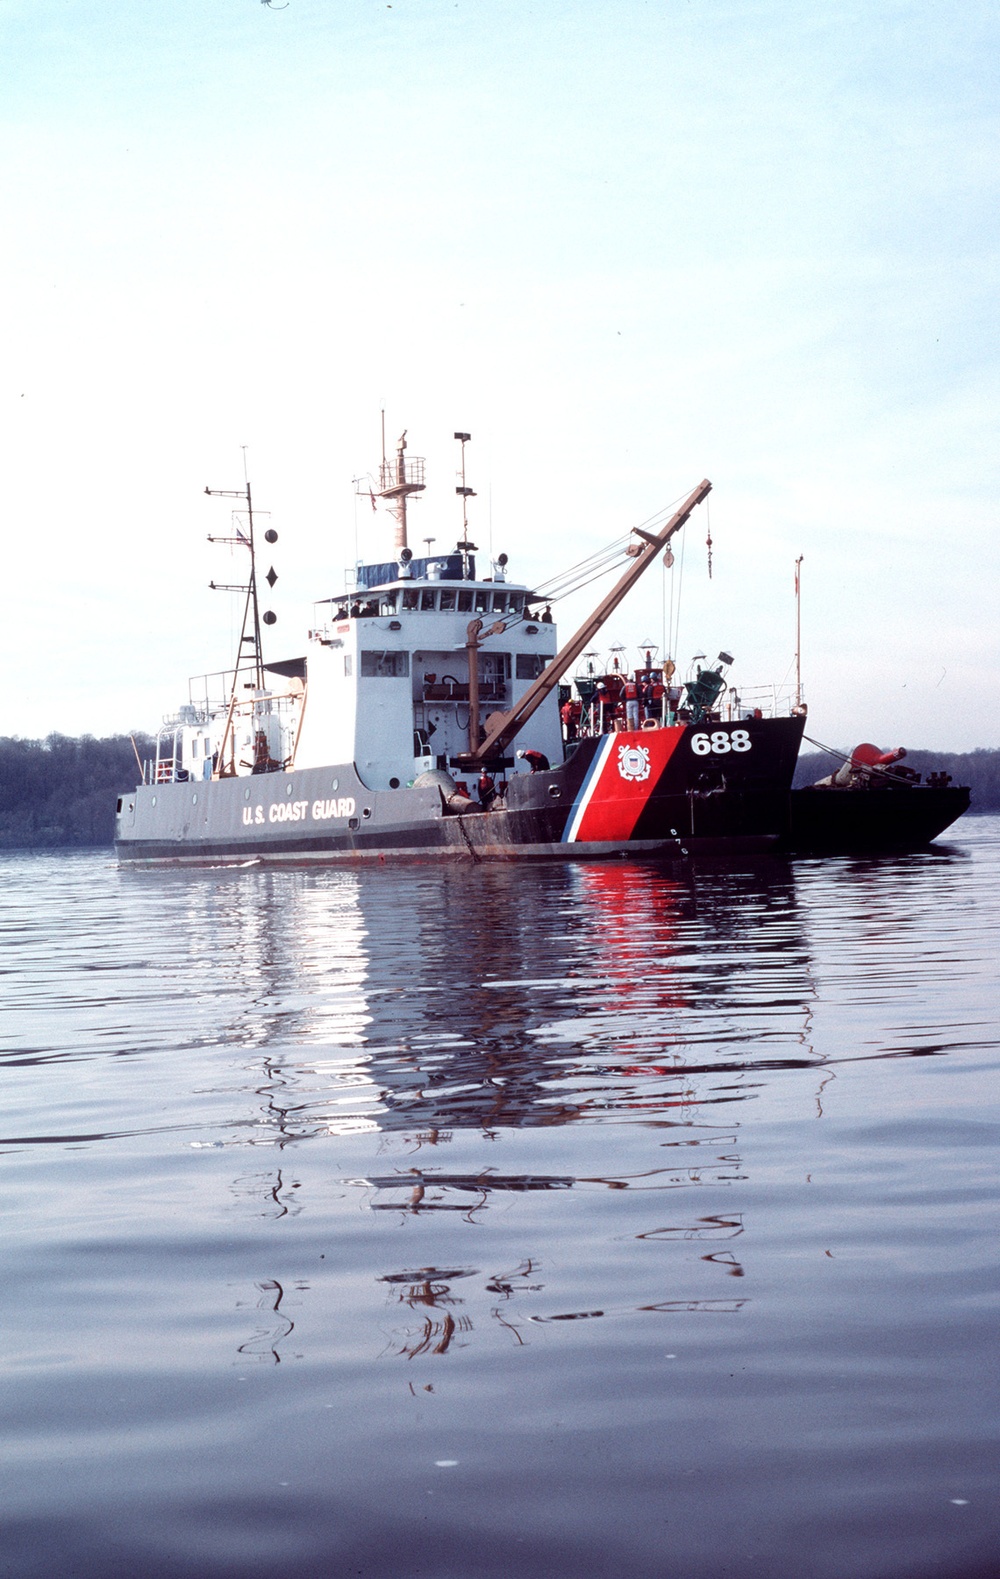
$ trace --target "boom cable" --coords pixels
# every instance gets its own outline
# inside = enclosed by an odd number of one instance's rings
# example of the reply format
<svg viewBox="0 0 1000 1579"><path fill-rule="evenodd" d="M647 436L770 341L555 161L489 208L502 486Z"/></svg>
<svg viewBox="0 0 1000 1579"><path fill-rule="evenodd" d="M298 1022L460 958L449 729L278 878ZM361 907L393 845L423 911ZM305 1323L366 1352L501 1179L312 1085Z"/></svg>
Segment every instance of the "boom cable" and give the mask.
<svg viewBox="0 0 1000 1579"><path fill-rule="evenodd" d="M628 548L634 541L631 531L537 586L536 597L547 602L557 601L584 588L609 571L621 567L629 557ZM636 530L653 534L662 526L686 495L680 495L640 524Z"/></svg>

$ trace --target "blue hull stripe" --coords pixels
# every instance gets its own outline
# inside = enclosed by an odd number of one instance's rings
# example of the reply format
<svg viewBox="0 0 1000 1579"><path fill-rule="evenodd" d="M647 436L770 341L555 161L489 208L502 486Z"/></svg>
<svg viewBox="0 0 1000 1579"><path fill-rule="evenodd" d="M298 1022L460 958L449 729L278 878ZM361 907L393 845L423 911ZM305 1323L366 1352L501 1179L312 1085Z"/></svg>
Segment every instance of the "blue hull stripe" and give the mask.
<svg viewBox="0 0 1000 1579"><path fill-rule="evenodd" d="M572 807L563 832L561 842L574 842L591 797L599 779L615 739L614 734L608 734L603 740L581 785Z"/></svg>

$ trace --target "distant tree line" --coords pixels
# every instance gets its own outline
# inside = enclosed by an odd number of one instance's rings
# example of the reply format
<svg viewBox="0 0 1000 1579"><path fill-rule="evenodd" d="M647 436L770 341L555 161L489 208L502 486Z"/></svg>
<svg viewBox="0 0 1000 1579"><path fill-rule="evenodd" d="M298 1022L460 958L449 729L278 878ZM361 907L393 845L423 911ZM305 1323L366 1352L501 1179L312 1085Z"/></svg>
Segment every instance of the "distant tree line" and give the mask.
<svg viewBox="0 0 1000 1579"><path fill-rule="evenodd" d="M43 741L0 736L0 849L106 846L113 841L116 795L135 787L140 775L130 736L72 738L53 733ZM924 775L933 771L949 773L955 783L971 785L973 811L1000 812L1000 750L983 749L964 754L911 751L905 763ZM844 759L823 752L800 757L794 781L797 786L808 784L836 770ZM140 758L152 755L155 743L145 735L134 737Z"/></svg>
<svg viewBox="0 0 1000 1579"><path fill-rule="evenodd" d="M972 793L971 810L981 812L1000 812L1000 750L978 749L970 753L961 754L908 750L904 765L925 777L932 772L946 772L955 784L970 786ZM794 787L801 787L837 771L845 757L819 752L800 756L794 779Z"/></svg>
<svg viewBox="0 0 1000 1579"><path fill-rule="evenodd" d="M116 796L139 783L139 769L131 739L127 734L99 739L89 736L74 739L53 733L43 741L0 736L0 849L103 846L113 841ZM149 757L156 745L146 736L135 736L139 756Z"/></svg>

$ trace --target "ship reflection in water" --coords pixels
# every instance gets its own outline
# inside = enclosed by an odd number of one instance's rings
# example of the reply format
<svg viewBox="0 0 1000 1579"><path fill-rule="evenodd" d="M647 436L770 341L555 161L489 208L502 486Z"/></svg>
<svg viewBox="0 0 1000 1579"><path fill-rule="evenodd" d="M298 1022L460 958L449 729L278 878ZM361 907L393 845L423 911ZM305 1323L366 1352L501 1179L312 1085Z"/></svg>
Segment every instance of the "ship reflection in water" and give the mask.
<svg viewBox="0 0 1000 1579"><path fill-rule="evenodd" d="M238 974L221 1040L250 1051L252 1111L234 1122L229 1139L282 1152L321 1140L356 1144L369 1166L337 1177L342 1196L395 1226L452 1252L445 1261L403 1259L371 1272L372 1352L427 1361L467 1347L487 1332L523 1347L535 1325L655 1316L738 1316L756 1297L746 1281L747 1229L758 1193L744 1140L754 1104L764 1101L771 1121L789 1099L779 1077L795 1073L795 1116L822 1119L826 1090L844 1064L937 1051L931 1025L922 1033L927 1044L844 1045L841 1024L824 1026L815 939L827 925L822 905L798 899L823 874L771 858L733 869L610 863L531 871L489 867L468 873L227 871L190 892L191 906L237 941ZM858 951L875 947L885 927L884 864L859 861L841 867L852 900L851 928ZM456 1229L476 1230L517 1199L546 1203L521 1215L533 1228L496 1258L455 1263ZM543 1248L553 1236L566 1243L602 1238L634 1250L594 1296L597 1277L568 1278ZM239 1353L278 1363L293 1327L276 1278L255 1284L242 1301L276 1317L239 1345ZM281 1169L241 1176L234 1191L276 1221L310 1203ZM898 955L922 917L899 903L898 880L891 899ZM573 1138L525 1146L527 1132L555 1130ZM932 856L943 883L951 856ZM170 883L171 877L134 875L133 882ZM526 1150L537 1165L513 1167ZM572 1165L541 1165L556 1153Z"/></svg>
<svg viewBox="0 0 1000 1579"><path fill-rule="evenodd" d="M995 1571L997 1094L996 959L1000 950L1000 823L974 819L961 846L897 858L663 868L635 864L447 869L120 871L103 855L7 859L0 906L5 918L3 1104L6 1475L4 1569L14 1579L189 1579L342 1574L413 1579L707 1579L754 1570L775 1579L898 1579Z"/></svg>
<svg viewBox="0 0 1000 1579"><path fill-rule="evenodd" d="M686 1246L714 1274L712 1284L665 1297L660 1269L636 1299L580 1308L552 1302L545 1258L528 1255L511 1265L401 1264L374 1276L384 1291L389 1330L382 1352L421 1358L446 1354L489 1322L523 1345L528 1325L642 1314L738 1314L748 1299L714 1281L745 1276L737 1246L744 1233L743 1211L692 1210L690 1190L725 1191L746 1180L736 1105L754 1100L769 1071L816 1068L815 1094L831 1076L808 1040L813 984L791 867L773 860L738 871L664 871L652 866L606 864L527 873L491 868L469 880L449 873L359 874L244 873L231 919L240 934L240 968L252 994L226 1027L225 1041L261 1046L250 1065L258 1107L243 1124L248 1143L280 1149L318 1138L374 1137L382 1165L338 1183L395 1225L453 1217L475 1229L491 1207L507 1208L514 1197L575 1193L586 1221L597 1195L631 1194L663 1203L627 1229L637 1245ZM513 1130L595 1126L594 1142L571 1151L605 1164L594 1171L511 1171L502 1162ZM275 1217L303 1206L279 1173L240 1182ZM239 1349L279 1359L281 1334L277 1325ZM476 1144L476 1167L452 1167L450 1153L467 1150ZM623 1146L618 1126L636 1124L642 1140ZM248 878L257 902L245 905Z"/></svg>
<svg viewBox="0 0 1000 1579"><path fill-rule="evenodd" d="M517 875L507 870L478 872L475 888L437 873L425 882L434 904L416 876L396 903L400 880L336 873L320 888L294 874L259 873L254 905L231 916L240 933L240 971L249 995L222 1032L224 1040L267 1049L258 1090L267 1103L257 1117L291 1136L371 1130L409 1134L414 1145L439 1143L454 1129L498 1130L641 1114L673 1123L752 1094L754 1071L820 1063L809 1042L811 971L789 866L771 861L762 871L671 877L648 867L614 865Z"/></svg>

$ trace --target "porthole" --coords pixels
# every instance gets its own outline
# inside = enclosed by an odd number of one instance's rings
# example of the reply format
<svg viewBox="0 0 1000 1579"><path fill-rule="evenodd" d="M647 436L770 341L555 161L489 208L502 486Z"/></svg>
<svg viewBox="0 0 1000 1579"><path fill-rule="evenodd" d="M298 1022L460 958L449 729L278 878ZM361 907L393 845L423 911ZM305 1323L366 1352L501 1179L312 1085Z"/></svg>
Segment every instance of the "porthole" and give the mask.
<svg viewBox="0 0 1000 1579"><path fill-rule="evenodd" d="M339 786L339 780L336 776L331 781L331 789L334 793L338 790Z"/></svg>
<svg viewBox="0 0 1000 1579"><path fill-rule="evenodd" d="M251 791L248 786L244 791L244 800L249 802L251 795Z"/></svg>
<svg viewBox="0 0 1000 1579"><path fill-rule="evenodd" d="M197 793L192 793L192 804L196 806L198 798Z"/></svg>
<svg viewBox="0 0 1000 1579"><path fill-rule="evenodd" d="M157 802L157 796L154 794L151 798L151 806L156 806Z"/></svg>
<svg viewBox="0 0 1000 1579"><path fill-rule="evenodd" d="M293 785L290 781L286 786L286 796L291 796L293 792Z"/></svg>
<svg viewBox="0 0 1000 1579"><path fill-rule="evenodd" d="M371 818L372 812L370 807L366 807L362 809L362 816L365 820Z"/></svg>
<svg viewBox="0 0 1000 1579"><path fill-rule="evenodd" d="M394 790L399 788L400 784L400 780L396 777L392 777L389 781L389 787Z"/></svg>

